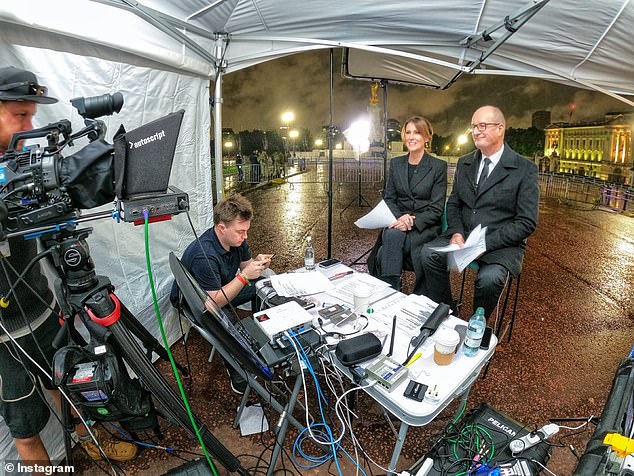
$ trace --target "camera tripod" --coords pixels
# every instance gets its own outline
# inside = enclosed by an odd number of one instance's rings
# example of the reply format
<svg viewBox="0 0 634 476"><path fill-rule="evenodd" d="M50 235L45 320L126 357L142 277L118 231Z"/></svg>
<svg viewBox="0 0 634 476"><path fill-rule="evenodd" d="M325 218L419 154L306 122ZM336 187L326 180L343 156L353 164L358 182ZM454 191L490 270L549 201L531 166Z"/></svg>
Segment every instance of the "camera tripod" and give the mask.
<svg viewBox="0 0 634 476"><path fill-rule="evenodd" d="M92 341L107 344L112 348L118 360L122 359L135 373L152 410L155 402L159 414L185 428L192 434L196 432L183 401L152 364L150 359L153 352L163 359L168 360L167 352L115 295L113 286L107 277L96 275L86 239L92 231L91 227L78 230L65 229L42 236L42 242L46 250L40 256L50 255L59 277L55 282L54 289L64 321L53 345L58 349L74 344L87 345L83 339L74 328L74 317L79 316L89 333ZM233 454L194 416L193 420L206 449L228 470L245 476L250 474ZM62 415L64 426L72 428L69 403L62 399ZM65 447L68 464L72 464L70 432L65 431ZM125 382L137 383L128 376L124 366ZM177 364L180 371L187 374L187 370ZM158 422L153 428L158 434ZM54 372L54 379L59 376L59 372ZM122 393L126 389L117 389ZM102 418L109 421L113 418Z"/></svg>

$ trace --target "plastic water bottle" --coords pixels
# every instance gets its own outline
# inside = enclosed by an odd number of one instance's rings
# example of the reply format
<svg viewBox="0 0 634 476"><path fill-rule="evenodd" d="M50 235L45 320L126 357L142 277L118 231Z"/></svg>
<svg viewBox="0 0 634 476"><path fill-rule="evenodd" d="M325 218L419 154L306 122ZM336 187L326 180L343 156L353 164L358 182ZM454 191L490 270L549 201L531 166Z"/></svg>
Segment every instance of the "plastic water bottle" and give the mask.
<svg viewBox="0 0 634 476"><path fill-rule="evenodd" d="M475 356L479 349L480 345L486 326L486 320L484 314L484 310L482 307L478 307L474 315L469 319L464 346L464 355L470 357Z"/></svg>
<svg viewBox="0 0 634 476"><path fill-rule="evenodd" d="M306 246L304 252L304 266L306 270L311 271L315 269L315 255L311 237L309 234L306 239Z"/></svg>

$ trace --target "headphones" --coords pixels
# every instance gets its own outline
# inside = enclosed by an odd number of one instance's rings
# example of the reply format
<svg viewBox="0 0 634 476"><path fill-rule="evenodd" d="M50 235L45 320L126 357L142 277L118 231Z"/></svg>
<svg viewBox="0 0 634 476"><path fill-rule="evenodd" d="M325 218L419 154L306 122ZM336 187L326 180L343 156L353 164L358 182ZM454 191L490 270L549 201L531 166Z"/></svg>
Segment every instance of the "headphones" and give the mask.
<svg viewBox="0 0 634 476"><path fill-rule="evenodd" d="M319 334L324 340L328 337L332 337L339 340L344 339L349 336L354 335L366 329L369 324L369 318L364 314L360 314L359 317L363 317L365 320L365 325L360 329L353 332L348 333L344 333L335 331L325 331L322 333ZM312 323L313 328L323 330L324 321L320 316L313 318Z"/></svg>

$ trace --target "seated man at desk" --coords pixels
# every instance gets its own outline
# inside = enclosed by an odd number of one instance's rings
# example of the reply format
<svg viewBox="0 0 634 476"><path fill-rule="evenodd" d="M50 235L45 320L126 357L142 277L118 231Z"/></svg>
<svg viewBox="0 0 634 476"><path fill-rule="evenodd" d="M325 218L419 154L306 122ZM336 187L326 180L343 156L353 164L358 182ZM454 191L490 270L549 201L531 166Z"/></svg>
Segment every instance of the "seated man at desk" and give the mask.
<svg viewBox="0 0 634 476"><path fill-rule="evenodd" d="M422 265L426 278L429 298L437 302L443 302L453 306L446 253L438 252L431 249L453 243L462 247L472 230L478 225L487 228L485 237L486 251L476 260L479 266L474 293L474 309L482 306L488 319L496 306L509 274L516 276L520 273L527 239L536 229L538 214L539 190L536 165L511 149L504 141L506 123L502 111L496 107L485 106L476 110L472 117L471 130L476 150L460 159L455 174L452 191L446 206L446 213L448 229L444 235L426 244L422 251Z"/></svg>
<svg viewBox="0 0 634 476"><path fill-rule="evenodd" d="M186 249L181 260L183 264L216 304L220 307L241 305L254 300L256 291L252 282L260 278L264 270L269 267L272 255L262 254L253 259L246 241L253 213L252 205L243 195L235 194L216 204L213 213L214 226L203 233L198 240L194 240ZM243 393L247 382L229 366L227 366L231 377L232 389L237 393ZM177 307L179 296L178 288L174 281L169 300Z"/></svg>

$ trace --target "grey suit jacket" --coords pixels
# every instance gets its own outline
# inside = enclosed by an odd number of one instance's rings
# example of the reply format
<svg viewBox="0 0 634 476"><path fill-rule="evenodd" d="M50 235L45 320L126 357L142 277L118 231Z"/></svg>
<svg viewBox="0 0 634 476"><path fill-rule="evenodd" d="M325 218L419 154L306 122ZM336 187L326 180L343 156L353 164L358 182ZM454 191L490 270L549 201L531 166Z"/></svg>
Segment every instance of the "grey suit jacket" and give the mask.
<svg viewBox="0 0 634 476"><path fill-rule="evenodd" d="M406 213L415 215L414 226L410 232L411 250L420 249L423 244L437 237L441 232L441 219L443 214L447 188L447 163L429 154L425 153L417 166L416 172L410 186L408 175L408 155L400 156L391 160L388 178L384 194L384 200L397 219ZM417 275L423 270L420 262L420 253L411 252L412 264Z"/></svg>
<svg viewBox="0 0 634 476"><path fill-rule="evenodd" d="M536 228L538 216L539 188L536 164L518 154L505 144L501 159L484 183L479 187L474 186L482 154L477 150L459 160L456 170L452 192L447 202L446 212L448 225L446 235L450 236L460 232L466 239L471 231L478 225L487 226L486 239L486 252L479 260L485 263L503 265L514 275L520 274L526 241Z"/></svg>

